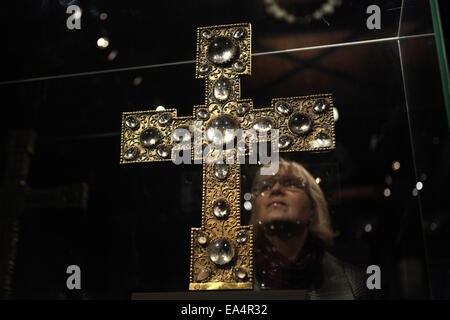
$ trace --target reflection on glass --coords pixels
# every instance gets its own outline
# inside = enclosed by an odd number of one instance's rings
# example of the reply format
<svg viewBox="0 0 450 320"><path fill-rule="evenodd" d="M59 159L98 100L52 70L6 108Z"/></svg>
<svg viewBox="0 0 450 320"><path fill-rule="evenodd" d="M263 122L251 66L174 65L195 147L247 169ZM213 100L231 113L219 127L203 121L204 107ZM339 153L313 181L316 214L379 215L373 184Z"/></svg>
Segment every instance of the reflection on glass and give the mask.
<svg viewBox="0 0 450 320"><path fill-rule="evenodd" d="M332 229L325 197L317 181L303 166L298 163L280 159L279 170L275 176L262 176L259 171L253 182L253 209L251 222L255 227L255 272L257 289L302 289L319 296L333 299L337 298L354 299L368 298L364 278L364 274L355 267L341 262L328 251L337 235Z"/></svg>
<svg viewBox="0 0 450 320"><path fill-rule="evenodd" d="M97 40L97 46L100 48L104 48L108 47L109 43L109 40L107 38L101 37Z"/></svg>

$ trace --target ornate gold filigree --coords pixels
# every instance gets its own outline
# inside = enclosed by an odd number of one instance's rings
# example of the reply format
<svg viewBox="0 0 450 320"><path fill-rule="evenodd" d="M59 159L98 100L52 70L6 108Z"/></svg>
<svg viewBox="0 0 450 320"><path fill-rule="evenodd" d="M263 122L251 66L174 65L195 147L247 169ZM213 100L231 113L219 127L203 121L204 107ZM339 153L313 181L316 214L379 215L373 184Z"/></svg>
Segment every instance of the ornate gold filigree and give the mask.
<svg viewBox="0 0 450 320"><path fill-rule="evenodd" d="M204 164L203 169L203 182L202 228L193 228L191 234L191 264L190 289L196 289L196 284L211 283L224 283L218 289L224 289L234 283L239 287L242 287L242 281L238 281L234 273L235 268L240 267L247 271L247 277L246 281L247 285L251 284L253 280L253 231L251 226L240 226L240 164L228 165L228 176L223 180L216 179L214 171L215 169L215 164ZM208 256L208 245L214 241L221 238L228 239L234 247L235 252L235 256L231 263L225 266L219 266L213 263ZM214 204L217 200L225 200L230 211L229 215L224 219L219 219L213 214ZM205 269L210 271L210 276L201 282L196 281L196 276L200 271ZM246 231L248 240L243 243L238 243L236 240L240 231ZM208 239L207 244L201 244L196 240L199 232L206 234ZM205 288L204 284L200 287Z"/></svg>

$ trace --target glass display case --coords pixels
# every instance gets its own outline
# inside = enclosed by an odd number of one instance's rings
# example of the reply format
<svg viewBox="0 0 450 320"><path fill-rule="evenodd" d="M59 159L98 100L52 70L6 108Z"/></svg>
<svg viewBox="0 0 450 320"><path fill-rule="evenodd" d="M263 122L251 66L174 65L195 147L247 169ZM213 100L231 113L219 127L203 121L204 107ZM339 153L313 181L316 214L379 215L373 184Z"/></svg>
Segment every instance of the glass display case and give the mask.
<svg viewBox="0 0 450 320"><path fill-rule="evenodd" d="M449 240L450 217L445 184L449 177L449 105L448 70L437 2L424 0L354 1L346 0L180 1L113 3L109 1L43 1L35 1L24 9L20 2L5 10L5 20L10 21L6 36L8 59L1 60L0 89L4 102L2 164L1 224L2 232L0 277L2 297L13 299L87 299L176 298L194 295L189 289L191 229L202 225L202 165L165 162L120 164L122 112L176 109L179 116L190 116L194 106L204 103L205 80L196 78L197 27L243 23L251 23L251 74L240 77L241 99L252 99L254 108L270 107L273 98L332 94L336 149L317 152L287 152L282 157L303 164L326 196L332 229L339 234L329 251L334 257L360 270L366 279L370 277L369 266L378 266L381 277L380 288L370 289L377 299L448 299L450 295L450 256L446 246ZM258 165L244 164L241 168L241 224L251 225L255 202L252 185ZM274 290L272 295L283 297L288 291L291 298L315 299L293 285ZM68 267L76 265L81 271L81 289L68 288ZM271 291L258 281L251 290L235 292L244 297ZM217 291L204 291L197 294L215 296ZM321 298L333 299L332 293Z"/></svg>

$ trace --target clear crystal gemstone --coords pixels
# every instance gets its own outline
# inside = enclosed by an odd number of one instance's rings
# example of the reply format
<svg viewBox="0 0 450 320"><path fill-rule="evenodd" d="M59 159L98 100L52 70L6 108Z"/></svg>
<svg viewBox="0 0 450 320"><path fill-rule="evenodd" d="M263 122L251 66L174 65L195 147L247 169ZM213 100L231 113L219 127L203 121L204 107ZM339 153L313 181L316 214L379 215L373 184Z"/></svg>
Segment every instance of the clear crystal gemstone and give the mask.
<svg viewBox="0 0 450 320"><path fill-rule="evenodd" d="M191 133L189 129L189 126L185 125L184 126L180 126L176 128L172 134L172 138L174 142L186 142L191 141Z"/></svg>
<svg viewBox="0 0 450 320"><path fill-rule="evenodd" d="M207 126L206 133L206 137L207 141L216 145L221 145L226 144L233 141L236 135L236 130L239 126L238 122L231 115L223 114L211 119Z"/></svg>
<svg viewBox="0 0 450 320"><path fill-rule="evenodd" d="M207 120L208 119L210 115L208 111L209 110L204 109L200 109L197 111L197 115L200 119L205 120Z"/></svg>
<svg viewBox="0 0 450 320"><path fill-rule="evenodd" d="M226 164L216 164L214 170L214 175L215 175L217 179L223 180L227 177L228 173L228 165Z"/></svg>
<svg viewBox="0 0 450 320"><path fill-rule="evenodd" d="M209 69L209 65L205 64L204 63L201 67L200 65L199 71L200 73L205 74L209 71L210 67Z"/></svg>
<svg viewBox="0 0 450 320"><path fill-rule="evenodd" d="M238 61L237 60L234 64L233 62L233 69L239 72L243 71L244 70L244 66L242 62Z"/></svg>
<svg viewBox="0 0 450 320"><path fill-rule="evenodd" d="M214 85L213 91L214 97L217 100L221 102L227 100L231 94L232 90L231 82L228 79L220 78Z"/></svg>
<svg viewBox="0 0 450 320"><path fill-rule="evenodd" d="M172 119L171 115L169 113L165 113L161 115L158 121L159 124L165 126L163 125L167 125Z"/></svg>
<svg viewBox="0 0 450 320"><path fill-rule="evenodd" d="M213 212L216 217L220 219L226 218L229 214L229 207L227 202L223 199L216 200L213 206Z"/></svg>
<svg viewBox="0 0 450 320"><path fill-rule="evenodd" d="M292 110L290 106L285 102L284 101L280 101L276 103L276 110L280 113L284 115L285 115L289 114Z"/></svg>
<svg viewBox="0 0 450 320"><path fill-rule="evenodd" d="M207 52L208 59L212 62L216 64L225 64L230 62L238 53L238 48L232 40L226 37L218 37L210 43L208 47Z"/></svg>
<svg viewBox="0 0 450 320"><path fill-rule="evenodd" d="M242 268L236 268L235 271L235 275L238 281L242 281L246 279L247 277L247 272Z"/></svg>
<svg viewBox="0 0 450 320"><path fill-rule="evenodd" d="M324 99L320 99L316 101L313 108L316 113L321 113L325 111L326 110L328 106L328 102Z"/></svg>
<svg viewBox="0 0 450 320"><path fill-rule="evenodd" d="M128 161L135 160L139 154L139 149L136 147L132 147L128 149L127 149L124 154L124 159Z"/></svg>
<svg viewBox="0 0 450 320"><path fill-rule="evenodd" d="M206 280L209 276L210 274L210 270L206 269L201 269L197 274L197 281L202 281Z"/></svg>
<svg viewBox="0 0 450 320"><path fill-rule="evenodd" d="M288 125L291 131L297 134L304 134L308 133L311 129L312 125L312 121L310 117L305 114L300 113L296 113L290 118L289 123Z"/></svg>
<svg viewBox="0 0 450 320"><path fill-rule="evenodd" d="M266 132L273 128L272 127L272 122L270 119L266 118L260 118L254 123L253 128L256 130L260 132Z"/></svg>
<svg viewBox="0 0 450 320"><path fill-rule="evenodd" d="M332 139L326 134L322 132L320 132L315 136L315 140L317 147L330 147L332 144Z"/></svg>
<svg viewBox="0 0 450 320"><path fill-rule="evenodd" d="M209 253L209 257L212 262L218 265L225 265L229 263L233 260L235 253L234 247L228 239L223 238L219 238L210 244L208 249Z"/></svg>
<svg viewBox="0 0 450 320"><path fill-rule="evenodd" d="M211 39L212 35L211 31L209 30L205 30L202 32L202 36L203 38L208 40Z"/></svg>
<svg viewBox="0 0 450 320"><path fill-rule="evenodd" d="M238 234L236 239L237 243L242 244L246 242L248 237L247 232L245 231L240 231Z"/></svg>
<svg viewBox="0 0 450 320"><path fill-rule="evenodd" d="M199 232L198 234L197 232L197 242L202 245L206 244L208 240L207 234L203 232Z"/></svg>
<svg viewBox="0 0 450 320"><path fill-rule="evenodd" d="M143 146L147 148L151 148L156 146L159 142L161 138L160 137L159 131L156 129L151 127L143 131L140 136L140 140Z"/></svg>
<svg viewBox="0 0 450 320"><path fill-rule="evenodd" d="M237 107L236 111L239 116L242 116L246 114L249 109L248 105L246 104L242 104Z"/></svg>
<svg viewBox="0 0 450 320"><path fill-rule="evenodd" d="M169 147L165 145L162 145L157 148L157 153L160 157L165 158L167 158L170 154L170 149Z"/></svg>
<svg viewBox="0 0 450 320"><path fill-rule="evenodd" d="M284 149L288 148L291 144L292 142L292 138L288 136L280 136L279 138L278 145L279 149Z"/></svg>
<svg viewBox="0 0 450 320"><path fill-rule="evenodd" d="M131 129L133 130L137 130L138 129L140 124L138 119L134 116L128 116L125 121L126 126Z"/></svg>
<svg viewBox="0 0 450 320"><path fill-rule="evenodd" d="M238 28L240 29L237 29L234 33L233 37L236 39L238 39L242 38L245 34L245 30L242 28Z"/></svg>

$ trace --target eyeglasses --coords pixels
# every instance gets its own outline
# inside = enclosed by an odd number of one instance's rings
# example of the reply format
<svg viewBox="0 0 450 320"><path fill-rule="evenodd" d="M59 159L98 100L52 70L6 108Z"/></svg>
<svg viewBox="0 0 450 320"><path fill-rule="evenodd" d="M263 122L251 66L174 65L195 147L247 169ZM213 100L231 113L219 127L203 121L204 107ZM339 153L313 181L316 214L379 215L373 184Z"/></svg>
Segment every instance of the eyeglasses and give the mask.
<svg viewBox="0 0 450 320"><path fill-rule="evenodd" d="M301 178L295 177L274 177L262 180L256 183L253 189L254 196L258 196L265 192L271 191L274 185L278 182L280 186L286 189L293 191L305 190L307 185L305 180Z"/></svg>

